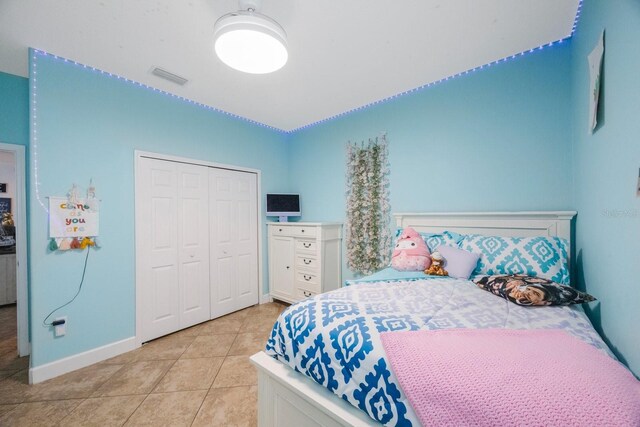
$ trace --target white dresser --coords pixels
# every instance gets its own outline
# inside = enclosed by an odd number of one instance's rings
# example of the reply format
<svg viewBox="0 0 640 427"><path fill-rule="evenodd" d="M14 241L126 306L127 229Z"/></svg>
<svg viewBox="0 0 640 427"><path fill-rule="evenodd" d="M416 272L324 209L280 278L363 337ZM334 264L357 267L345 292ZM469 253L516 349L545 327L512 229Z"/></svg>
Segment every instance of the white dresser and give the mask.
<svg viewBox="0 0 640 427"><path fill-rule="evenodd" d="M0 305L16 303L16 255L15 254L0 254Z"/></svg>
<svg viewBox="0 0 640 427"><path fill-rule="evenodd" d="M268 223L268 235L269 247L268 251L270 296L273 298L292 303L316 294L339 288L342 282L341 273L342 223L318 223L304 222L282 223Z"/></svg>

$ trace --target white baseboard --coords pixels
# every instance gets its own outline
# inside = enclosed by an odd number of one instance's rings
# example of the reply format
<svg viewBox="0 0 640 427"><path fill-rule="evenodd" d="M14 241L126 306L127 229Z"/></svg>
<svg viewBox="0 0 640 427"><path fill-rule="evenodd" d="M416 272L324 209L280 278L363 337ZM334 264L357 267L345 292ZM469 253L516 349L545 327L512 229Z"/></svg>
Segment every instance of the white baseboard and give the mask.
<svg viewBox="0 0 640 427"><path fill-rule="evenodd" d="M132 350L136 348L136 341L134 336L126 339L112 343L71 356L29 369L29 383L33 384L41 382L58 376L102 361Z"/></svg>
<svg viewBox="0 0 640 427"><path fill-rule="evenodd" d="M262 304L268 303L273 301L273 300L270 295L270 294L266 293L268 294L263 294L260 298L260 299L259 303Z"/></svg>

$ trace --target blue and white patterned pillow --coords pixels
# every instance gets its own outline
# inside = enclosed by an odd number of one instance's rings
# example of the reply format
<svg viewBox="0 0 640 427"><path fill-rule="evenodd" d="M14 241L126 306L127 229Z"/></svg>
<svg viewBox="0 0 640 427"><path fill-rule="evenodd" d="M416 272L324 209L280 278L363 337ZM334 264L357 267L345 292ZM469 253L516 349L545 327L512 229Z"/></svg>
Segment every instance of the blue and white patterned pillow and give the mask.
<svg viewBox="0 0 640 427"><path fill-rule="evenodd" d="M513 237L487 236L474 234L464 236L460 244L461 248L481 255L479 262L473 273L475 275L507 275L518 274L545 278L564 285L570 285L570 277L568 264L567 245L566 240L556 237L545 237L547 236L521 238Z"/></svg>
<svg viewBox="0 0 640 427"><path fill-rule="evenodd" d="M464 236L460 234L453 232L448 231L444 231L441 233L431 233L421 232L419 233L427 245L431 254L434 252L436 248L442 245L446 245L456 247L458 247ZM395 234L393 241L394 248L398 238L401 234L404 228L397 228Z"/></svg>

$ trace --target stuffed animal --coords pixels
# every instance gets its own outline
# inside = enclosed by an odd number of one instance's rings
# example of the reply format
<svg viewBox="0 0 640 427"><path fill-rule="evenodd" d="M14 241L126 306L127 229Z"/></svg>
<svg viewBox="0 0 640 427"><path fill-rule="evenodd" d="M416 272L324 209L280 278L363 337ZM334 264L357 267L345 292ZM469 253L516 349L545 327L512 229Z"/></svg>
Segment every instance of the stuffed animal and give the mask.
<svg viewBox="0 0 640 427"><path fill-rule="evenodd" d="M1 221L0 225L3 226L15 226L14 221L11 213L7 212L3 213L0 221Z"/></svg>
<svg viewBox="0 0 640 427"><path fill-rule="evenodd" d="M444 276L448 276L448 272L443 268L444 262L444 257L438 252L434 252L431 256L432 263L429 268L425 270L425 274L429 275Z"/></svg>
<svg viewBox="0 0 640 427"><path fill-rule="evenodd" d="M404 271L422 271L428 268L431 264L430 254L427 246L423 238L414 229L407 227L402 232L398 239L392 255L392 259L391 264L394 269Z"/></svg>

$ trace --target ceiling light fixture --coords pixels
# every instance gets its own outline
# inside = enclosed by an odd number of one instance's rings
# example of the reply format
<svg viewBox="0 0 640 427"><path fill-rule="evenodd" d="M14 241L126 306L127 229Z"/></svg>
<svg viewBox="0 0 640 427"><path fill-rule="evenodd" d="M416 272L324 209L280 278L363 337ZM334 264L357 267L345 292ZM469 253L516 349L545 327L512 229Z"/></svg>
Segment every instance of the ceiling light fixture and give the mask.
<svg viewBox="0 0 640 427"><path fill-rule="evenodd" d="M214 49L220 60L233 69L252 74L264 74L276 71L283 67L288 59L287 42L285 30L275 20L256 12L262 0L240 0L240 11L227 14L219 18L214 25Z"/></svg>

